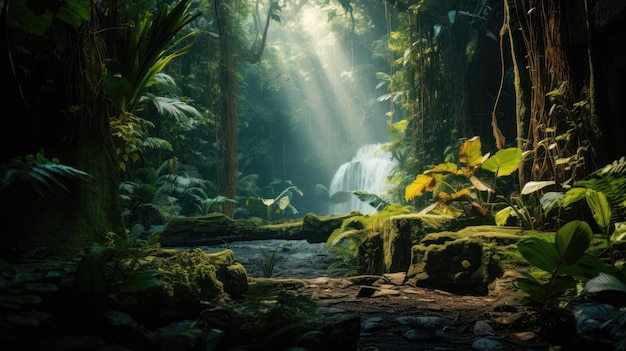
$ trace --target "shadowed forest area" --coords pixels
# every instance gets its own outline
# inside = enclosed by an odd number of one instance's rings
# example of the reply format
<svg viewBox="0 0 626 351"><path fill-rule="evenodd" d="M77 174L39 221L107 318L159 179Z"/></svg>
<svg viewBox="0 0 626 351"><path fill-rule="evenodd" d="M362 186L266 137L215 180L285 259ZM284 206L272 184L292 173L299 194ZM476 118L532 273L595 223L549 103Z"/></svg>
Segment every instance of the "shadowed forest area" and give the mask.
<svg viewBox="0 0 626 351"><path fill-rule="evenodd" d="M472 323L492 313L474 311L464 318L400 322L423 330L410 338L393 328L392 349L431 349L436 341L441 349L512 349L490 343L496 333L520 349L626 349L626 275L623 268L626 239L626 129L623 81L626 77L625 3L611 0L131 0L0 0L0 53L3 125L0 129L0 210L2 241L0 248L0 339L11 349L56 350L254 350L385 349L365 315L373 310L353 308L347 295L362 299L383 296L393 308L378 307L377 313L425 312L414 294L423 294L421 302L441 302L440 318L456 300L497 307L503 297L516 296L515 321L478 335ZM313 263L329 263L327 276L279 280L274 270L281 240L303 240L323 248ZM275 248L252 257L237 257L230 243L271 239ZM342 309L320 317L319 305ZM446 333L462 335L456 345Z"/></svg>

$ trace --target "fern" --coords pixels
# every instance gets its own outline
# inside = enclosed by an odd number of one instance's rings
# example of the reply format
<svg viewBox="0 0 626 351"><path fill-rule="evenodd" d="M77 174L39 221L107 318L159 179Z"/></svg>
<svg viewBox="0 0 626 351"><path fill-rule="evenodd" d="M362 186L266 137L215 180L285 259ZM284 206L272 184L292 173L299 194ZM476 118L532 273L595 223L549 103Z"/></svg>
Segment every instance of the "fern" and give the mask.
<svg viewBox="0 0 626 351"><path fill-rule="evenodd" d="M605 175L617 174L626 175L626 157L622 156L619 160L616 160L602 168L597 171L597 174L607 176Z"/></svg>
<svg viewBox="0 0 626 351"><path fill-rule="evenodd" d="M623 157L609 164L595 172L590 179L576 182L574 185L598 191L605 194L611 206L612 223L626 221L626 157Z"/></svg>
<svg viewBox="0 0 626 351"><path fill-rule="evenodd" d="M69 191L65 184L66 181L72 179L86 179L88 174L75 168L59 163L57 159L49 160L44 156L44 152L41 151L34 155L29 155L13 159L11 163L0 165L0 192L11 188L22 182L29 184L34 191L40 196L46 200L46 193L51 193L57 196Z"/></svg>

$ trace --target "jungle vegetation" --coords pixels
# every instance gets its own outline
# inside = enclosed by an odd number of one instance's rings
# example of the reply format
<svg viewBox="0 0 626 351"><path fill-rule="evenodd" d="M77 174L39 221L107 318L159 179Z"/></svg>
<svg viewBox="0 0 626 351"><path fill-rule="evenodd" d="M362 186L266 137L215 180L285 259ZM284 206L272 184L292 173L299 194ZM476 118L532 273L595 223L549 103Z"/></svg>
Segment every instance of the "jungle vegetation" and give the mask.
<svg viewBox="0 0 626 351"><path fill-rule="evenodd" d="M429 206L429 196L405 196L406 187L441 163L464 163L457 150L467 141L478 136L485 155L513 148L522 154L515 172L480 194L490 198L480 207L494 214L518 198L535 207L546 193L563 193L621 155L616 146L625 131L616 114L615 84L605 73L612 48L598 41L604 18L596 19L595 1L462 0L370 1L211 1L199 0L165 1L69 0L53 4L46 1L3 0L0 21L2 32L2 103L7 121L2 130L2 218L13 247L43 245L58 253L100 242L111 232L143 240L170 218L221 211L234 218L269 217L270 206L251 206L272 198L272 217L324 211L326 204L315 197L317 184L328 184L333 172L361 144L368 141L365 130L373 125L390 143L389 148L400 164L389 179L395 185L388 195L392 202L420 210ZM31 161L20 173L35 178L48 188L63 189L54 196L40 197L22 177L10 177L26 156ZM321 30L302 30L314 13L333 36L317 38L325 47L300 46ZM534 227L558 228L572 212L553 211L551 216L533 216ZM331 67L318 56L320 50L347 53L343 66ZM534 191L522 194L525 183L550 181ZM314 150L306 137L333 141ZM40 172L47 158L58 160L46 174ZM320 86L314 99L305 82ZM368 94L354 94L358 87ZM287 42L286 32L296 37Z"/></svg>

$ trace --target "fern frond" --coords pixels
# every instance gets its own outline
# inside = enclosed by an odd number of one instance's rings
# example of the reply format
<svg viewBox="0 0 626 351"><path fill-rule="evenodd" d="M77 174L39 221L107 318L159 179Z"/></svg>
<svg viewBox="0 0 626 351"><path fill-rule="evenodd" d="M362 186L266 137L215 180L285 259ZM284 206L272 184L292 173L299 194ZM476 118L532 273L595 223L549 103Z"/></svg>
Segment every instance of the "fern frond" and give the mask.
<svg viewBox="0 0 626 351"><path fill-rule="evenodd" d="M604 193L609 201L612 211L612 222L618 222L626 220L626 172L623 176L617 173L613 173L610 175L600 177L596 177L586 180L577 182L574 184L585 188L589 188Z"/></svg>
<svg viewBox="0 0 626 351"><path fill-rule="evenodd" d="M69 191L64 182L70 179L85 179L88 174L75 168L54 162L48 161L42 154L38 154L39 159L33 156L27 157L25 162L21 159L14 160L12 163L3 167L0 185L0 190L10 187L20 181L24 181L30 184L35 192L43 198L46 198L45 193L48 192L58 196L63 192Z"/></svg>
<svg viewBox="0 0 626 351"><path fill-rule="evenodd" d="M604 176L614 174L621 174L626 175L626 156L622 156L619 160L616 160L602 168L597 171L598 174Z"/></svg>
<svg viewBox="0 0 626 351"><path fill-rule="evenodd" d="M195 128L197 123L195 118L199 119L203 119L202 114L194 107L182 101L177 97L170 97L158 96L151 94L146 94L145 99L153 104L159 113L166 116L171 116L182 129L187 131Z"/></svg>
<svg viewBox="0 0 626 351"><path fill-rule="evenodd" d="M148 137L142 140L142 145L143 147L155 150L160 150L173 151L173 148L169 141L168 141L164 139L153 137Z"/></svg>

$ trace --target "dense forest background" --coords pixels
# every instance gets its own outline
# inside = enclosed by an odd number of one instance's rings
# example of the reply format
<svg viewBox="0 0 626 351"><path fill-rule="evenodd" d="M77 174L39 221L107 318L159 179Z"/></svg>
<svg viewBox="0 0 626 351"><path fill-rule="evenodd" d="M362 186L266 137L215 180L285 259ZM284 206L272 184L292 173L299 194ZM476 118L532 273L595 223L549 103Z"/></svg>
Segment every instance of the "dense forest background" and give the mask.
<svg viewBox="0 0 626 351"><path fill-rule="evenodd" d="M524 150L524 160L515 179L502 185L515 192L530 180L553 180L559 189L623 155L625 131L622 81L625 77L622 19L626 16L625 5L618 1L445 0L385 1L316 0L280 1L121 1L69 0L51 3L45 1L3 0L2 5L2 103L4 120L1 149L2 176L0 208L8 247L43 245L58 252L106 239L108 232L145 238L173 217L198 215L220 210L233 218L265 217L266 209L288 195L288 206L275 208L275 217L328 212L329 196L323 193L340 164L349 161L361 145L386 142L398 165L389 179L393 187L386 196L390 201L406 205L403 189L430 166L455 158L461 142L479 135L486 153L513 146ZM423 208L423 198L407 204Z"/></svg>

